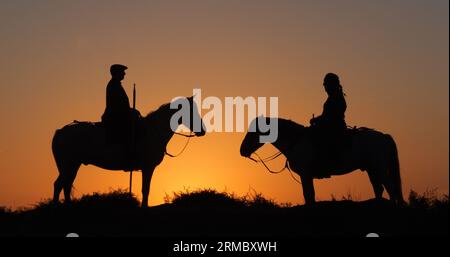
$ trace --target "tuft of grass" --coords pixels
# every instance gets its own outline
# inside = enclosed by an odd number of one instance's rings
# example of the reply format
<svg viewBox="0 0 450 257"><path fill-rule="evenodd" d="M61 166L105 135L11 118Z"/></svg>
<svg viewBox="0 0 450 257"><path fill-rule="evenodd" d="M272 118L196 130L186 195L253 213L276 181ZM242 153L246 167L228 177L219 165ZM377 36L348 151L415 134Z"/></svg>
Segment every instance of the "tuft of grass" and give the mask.
<svg viewBox="0 0 450 257"><path fill-rule="evenodd" d="M360 197L358 197L354 192L352 193L349 189L346 194L342 195L340 198L333 194L331 194L331 202L343 201L350 202L356 202L360 201Z"/></svg>
<svg viewBox="0 0 450 257"><path fill-rule="evenodd" d="M219 207L232 207L241 208L245 207L254 208L275 208L290 207L291 203L281 204L277 204L274 200L265 198L261 193L253 192L241 197L237 196L233 193L223 192L219 192L214 189L200 189L195 191L191 191L188 189L183 190L185 191L175 192L172 197L166 194L165 201L166 204L171 204L183 206L202 206L206 207L210 206Z"/></svg>
<svg viewBox="0 0 450 257"><path fill-rule="evenodd" d="M275 208L290 207L291 203L286 203L280 204L276 202L272 199L268 199L263 196L262 194L257 192L253 190L253 192L248 194L242 198L247 204L247 206L254 208L260 208L262 209L267 208L271 209Z"/></svg>
<svg viewBox="0 0 450 257"><path fill-rule="evenodd" d="M127 190L120 189L112 190L107 193L100 193L96 192L91 194L83 195L80 199L75 198L68 204L60 203L62 204L55 205L51 199L47 199L39 202L31 209L35 211L43 211L53 209L58 206L65 206L76 209L86 209L90 208L101 209L123 209L136 208L141 204L135 195L130 195ZM20 212L25 212L31 210L26 208L18 211Z"/></svg>
<svg viewBox="0 0 450 257"><path fill-rule="evenodd" d="M140 203L136 196L131 194L131 196L128 191L122 189L118 189L105 194L95 193L88 195L82 195L81 199L77 200L77 204L87 206L92 205L96 205L97 207L101 207L128 208L133 208L138 207Z"/></svg>
<svg viewBox="0 0 450 257"><path fill-rule="evenodd" d="M14 212L10 209L6 207L0 206L0 216L5 216L13 213Z"/></svg>
<svg viewBox="0 0 450 257"><path fill-rule="evenodd" d="M409 207L417 209L421 209L425 210L436 209L448 208L449 206L449 198L448 194L446 195L439 196L436 189L432 189L434 190L428 190L421 194L418 193L412 190L411 190L408 198L409 202Z"/></svg>
<svg viewBox="0 0 450 257"><path fill-rule="evenodd" d="M172 197L166 196L165 202L171 204L181 206L195 206L197 207L202 206L206 207L211 206L220 207L218 206L237 207L245 207L245 202L231 194L224 192L220 193L213 189L206 189L191 191L188 189L183 190L185 191L174 192Z"/></svg>

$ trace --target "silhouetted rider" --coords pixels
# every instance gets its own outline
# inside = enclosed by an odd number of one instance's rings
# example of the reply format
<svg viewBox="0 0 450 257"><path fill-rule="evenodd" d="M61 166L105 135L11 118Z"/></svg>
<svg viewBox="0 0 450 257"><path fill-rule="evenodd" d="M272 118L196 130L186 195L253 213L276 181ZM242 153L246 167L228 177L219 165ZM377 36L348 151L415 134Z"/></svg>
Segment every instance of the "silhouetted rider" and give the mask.
<svg viewBox="0 0 450 257"><path fill-rule="evenodd" d="M137 122L137 120L140 116L139 112L134 112L130 105L128 97L121 83L125 76L126 66L119 64L113 64L110 68L110 72L112 77L107 86L106 91L106 106L104 114L102 116L102 122L106 125L107 139L108 143L116 143L129 145L131 138L131 134L132 122Z"/></svg>
<svg viewBox="0 0 450 257"><path fill-rule="evenodd" d="M323 112L320 116L313 118L310 122L312 126L326 130L330 130L331 132L335 130L345 130L347 126L345 120L345 112L347 107L342 87L340 84L339 78L336 74L328 73L324 79L323 85L328 95L328 97L323 107Z"/></svg>
<svg viewBox="0 0 450 257"><path fill-rule="evenodd" d="M344 133L347 127L345 120L345 112L347 107L343 90L337 75L333 73L328 73L324 78L323 86L328 95L328 97L323 107L323 111L321 115L310 120L311 125L316 131L317 143L319 147L319 160L317 160L320 165L325 165L328 167L321 167L318 169L328 168L335 165L337 160L339 147Z"/></svg>

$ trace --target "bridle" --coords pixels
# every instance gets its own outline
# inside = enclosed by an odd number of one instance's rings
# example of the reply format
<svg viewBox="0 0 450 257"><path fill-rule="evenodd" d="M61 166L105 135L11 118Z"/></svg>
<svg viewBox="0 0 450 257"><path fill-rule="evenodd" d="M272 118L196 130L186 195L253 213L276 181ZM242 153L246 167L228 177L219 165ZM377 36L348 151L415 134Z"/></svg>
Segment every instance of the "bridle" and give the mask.
<svg viewBox="0 0 450 257"><path fill-rule="evenodd" d="M286 169L288 170L291 176L297 183L302 184L294 175L292 170L290 167L288 159L286 159L284 167L280 170L278 171L274 171L270 169L266 163L274 160L283 154L281 152L280 150L279 152L272 155L263 159L255 152L254 154L257 156L258 160L255 159L250 156L251 157L247 157L257 163L262 163L265 168L271 173L274 174L278 174L282 172Z"/></svg>
<svg viewBox="0 0 450 257"><path fill-rule="evenodd" d="M188 138L186 142L186 143L182 149L179 153L174 155L167 152L167 149L165 149L165 154L169 156L170 157L174 158L180 156L184 151L187 147L189 143L191 138L196 136L191 130L190 134L187 135L182 133L174 132L174 135L177 135L181 136L186 137Z"/></svg>
<svg viewBox="0 0 450 257"><path fill-rule="evenodd" d="M281 151L278 151L278 152L271 155L263 159L255 152L251 153L255 155L259 159L256 159L250 156L246 158L248 158L252 160L257 163L262 163L263 165L267 170L268 171L273 174L278 174L282 172L286 169L289 170L291 176L297 183L302 184L293 174L293 172L290 167L289 162L287 158L286 159L284 167L280 170L278 171L274 171L270 169L266 163L274 160L283 155ZM295 141L289 145L288 150L290 148L298 142L296 141Z"/></svg>
<svg viewBox="0 0 450 257"><path fill-rule="evenodd" d="M266 163L272 161L276 159L283 154L281 152L280 150L279 152L272 155L263 159L256 152L251 154L257 155L255 156L259 159L256 159L250 156L248 158L252 160L257 163L262 163L267 170L271 173L274 174L278 174L285 170L287 166L287 159L285 165L281 170L277 171L272 171L268 166Z"/></svg>

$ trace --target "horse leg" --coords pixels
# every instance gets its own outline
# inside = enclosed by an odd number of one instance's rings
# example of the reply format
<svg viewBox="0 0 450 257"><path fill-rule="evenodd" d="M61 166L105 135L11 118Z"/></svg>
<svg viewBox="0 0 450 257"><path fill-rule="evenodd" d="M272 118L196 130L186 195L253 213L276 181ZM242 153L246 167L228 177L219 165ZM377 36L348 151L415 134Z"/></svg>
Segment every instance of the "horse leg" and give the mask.
<svg viewBox="0 0 450 257"><path fill-rule="evenodd" d="M396 194L393 181L392 182L390 175L389 177L388 170L386 169L384 169L382 175L381 174L382 183L386 189L387 193L388 191L389 198L391 201L395 203L396 201Z"/></svg>
<svg viewBox="0 0 450 257"><path fill-rule="evenodd" d="M305 201L305 204L314 204L315 202L315 193L313 181L313 177L309 176L304 176L300 178L302 179L301 180L303 188L303 193Z"/></svg>
<svg viewBox="0 0 450 257"><path fill-rule="evenodd" d="M380 174L371 169L367 171L371 183L375 194L375 198L378 200L381 200L382 198L383 192L384 190Z"/></svg>
<svg viewBox="0 0 450 257"><path fill-rule="evenodd" d="M81 164L73 164L67 169L66 170L67 172L63 179L63 186L65 202L68 203L72 202L71 201L71 194L72 186L77 174L79 168Z"/></svg>
<svg viewBox="0 0 450 257"><path fill-rule="evenodd" d="M53 202L55 203L59 203L59 196L63 188L62 179L63 181L62 174L59 174L57 179L56 179L54 183L54 187Z"/></svg>
<svg viewBox="0 0 450 257"><path fill-rule="evenodd" d="M144 168L142 171L142 201L141 206L144 207L148 207L148 198L150 190L150 184L152 176L154 170L154 166L153 168Z"/></svg>
<svg viewBox="0 0 450 257"><path fill-rule="evenodd" d="M55 152L54 150L54 156L57 168L59 174L57 178L54 183L54 190L53 199L53 203L58 204L59 202L59 197L61 192L63 188L63 181L65 173L64 165L63 160L60 155L59 152Z"/></svg>

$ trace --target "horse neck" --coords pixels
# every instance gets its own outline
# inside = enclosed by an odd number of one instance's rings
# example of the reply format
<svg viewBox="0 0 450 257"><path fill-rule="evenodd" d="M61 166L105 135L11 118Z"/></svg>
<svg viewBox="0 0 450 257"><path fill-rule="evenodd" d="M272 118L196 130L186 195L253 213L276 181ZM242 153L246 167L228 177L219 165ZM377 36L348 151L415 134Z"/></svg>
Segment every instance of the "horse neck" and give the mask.
<svg viewBox="0 0 450 257"><path fill-rule="evenodd" d="M153 137L158 138L165 146L169 141L174 133L170 126L170 119L174 111L171 108L164 107L154 112L153 117L145 117L145 127L148 132L149 130L149 137L153 139Z"/></svg>
<svg viewBox="0 0 450 257"><path fill-rule="evenodd" d="M276 141L271 144L278 149L282 153L286 156L290 155L292 148L296 143L297 139L301 137L304 131L304 127L291 121L280 119L278 121L278 137Z"/></svg>

